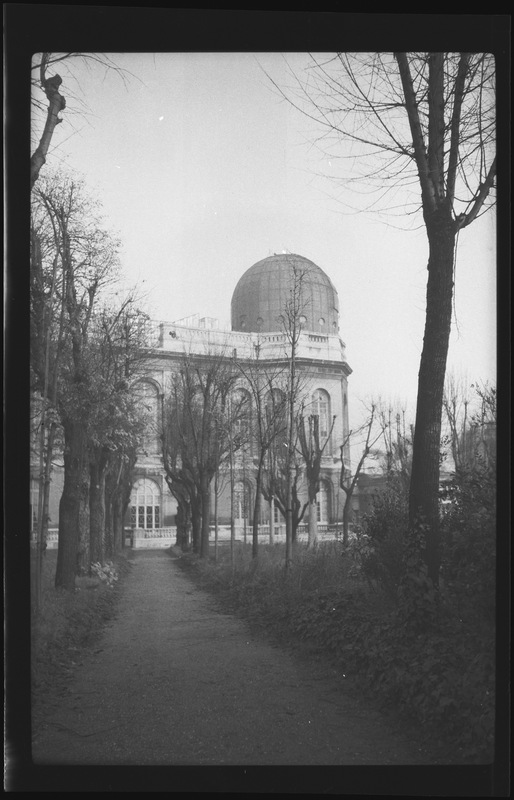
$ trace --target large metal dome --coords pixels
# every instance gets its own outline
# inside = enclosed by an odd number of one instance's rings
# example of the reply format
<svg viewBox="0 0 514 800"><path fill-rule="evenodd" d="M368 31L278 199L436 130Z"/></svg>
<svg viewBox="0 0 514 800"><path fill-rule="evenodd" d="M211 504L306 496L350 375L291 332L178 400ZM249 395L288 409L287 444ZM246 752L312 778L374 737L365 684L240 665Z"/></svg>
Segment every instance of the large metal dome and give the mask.
<svg viewBox="0 0 514 800"><path fill-rule="evenodd" d="M295 273L303 275L301 309L303 328L308 331L327 334L337 334L339 329L339 306L337 292L329 278L323 270L305 257L288 253L274 255L257 262L242 275L234 291L231 306L232 330L237 331L270 332L283 330L283 324L280 318L291 299L291 292L295 282Z"/></svg>

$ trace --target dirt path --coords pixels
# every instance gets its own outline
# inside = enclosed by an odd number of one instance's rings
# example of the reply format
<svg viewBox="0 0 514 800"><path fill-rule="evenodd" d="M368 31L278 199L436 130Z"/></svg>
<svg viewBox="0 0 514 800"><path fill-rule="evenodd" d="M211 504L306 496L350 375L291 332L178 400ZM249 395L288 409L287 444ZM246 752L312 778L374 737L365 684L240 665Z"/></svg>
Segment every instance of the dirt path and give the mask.
<svg viewBox="0 0 514 800"><path fill-rule="evenodd" d="M252 634L244 621L220 611L212 597L195 587L168 553L161 551L139 551L133 555L131 570L124 583L116 616L107 626L93 651L85 654L64 690L45 699L45 720L34 732L33 754L36 764L121 765L408 765L427 763L420 746L392 727L388 721L355 694L331 668L300 659Z"/></svg>

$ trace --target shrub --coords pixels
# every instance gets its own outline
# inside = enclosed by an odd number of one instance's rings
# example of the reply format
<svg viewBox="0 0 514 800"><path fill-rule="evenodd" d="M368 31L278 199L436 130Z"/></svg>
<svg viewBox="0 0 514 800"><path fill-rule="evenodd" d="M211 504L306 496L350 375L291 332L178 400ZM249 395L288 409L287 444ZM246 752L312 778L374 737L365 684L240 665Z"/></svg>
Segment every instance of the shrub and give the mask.
<svg viewBox="0 0 514 800"><path fill-rule="evenodd" d="M91 574L99 578L101 582L112 588L118 580L118 573L115 566L111 560L103 564L99 562L93 563L91 566Z"/></svg>
<svg viewBox="0 0 514 800"><path fill-rule="evenodd" d="M364 531L366 539L366 549L361 560L364 575L371 584L380 586L390 598L396 598L397 592L405 572L405 558L408 524L408 511L406 491L399 482L391 480L386 489L375 496L373 509L364 519Z"/></svg>
<svg viewBox="0 0 514 800"><path fill-rule="evenodd" d="M121 554L117 557L116 566L111 561L104 569L92 570L92 576L83 576L76 578L76 592L66 592L54 587L57 554L57 550L47 550L43 559L41 608L32 621L32 634L31 663L34 688L43 692L46 685L54 685L57 678L78 649L87 645L97 634L115 609L117 592L112 590L120 577L130 569L128 560Z"/></svg>
<svg viewBox="0 0 514 800"><path fill-rule="evenodd" d="M489 625L494 624L496 585L496 497L495 474L492 467L479 460L471 469L459 471L445 486L443 495L447 502L447 510L442 520L441 528L443 545L441 574L444 581L445 591L462 616L478 619Z"/></svg>
<svg viewBox="0 0 514 800"><path fill-rule="evenodd" d="M491 630L488 638L475 626L462 620L451 610L439 605L437 624L424 628L405 624L401 605L388 602L379 583L373 593L362 576L354 572L361 552L366 559L367 540L359 538L346 549L336 542L323 545L314 550L295 546L292 570L284 573L284 551L280 545L260 548L258 559L251 559L251 547L238 549L233 567L228 553L222 553L217 563L183 556L178 563L191 566L205 588L210 588L229 601L231 608L278 638L281 643L290 642L330 658L344 674L358 681L363 690L385 704L398 710L444 748L450 760L482 762L491 757L494 731L494 649ZM375 519L379 533L374 540L378 547L391 538L386 523L377 513ZM388 507L386 499L379 512Z"/></svg>

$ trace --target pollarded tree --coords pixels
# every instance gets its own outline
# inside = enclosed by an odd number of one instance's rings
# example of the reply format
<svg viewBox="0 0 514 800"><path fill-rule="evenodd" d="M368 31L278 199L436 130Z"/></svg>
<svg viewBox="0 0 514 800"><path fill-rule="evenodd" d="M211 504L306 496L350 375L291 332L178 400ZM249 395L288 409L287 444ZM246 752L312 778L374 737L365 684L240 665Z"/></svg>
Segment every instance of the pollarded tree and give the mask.
<svg viewBox="0 0 514 800"><path fill-rule="evenodd" d="M192 525L192 545L195 552L199 552L201 517L194 474L188 469L189 463L187 458L183 462L183 454L187 447L187 438L184 423L186 398L183 398L178 383L173 383L168 389L162 400L162 417L161 442L165 479L172 495L177 503L177 545L186 550L189 546L189 526Z"/></svg>
<svg viewBox="0 0 514 800"><path fill-rule="evenodd" d="M255 450L255 463L257 468L255 474L255 493L252 532L252 555L255 559L258 555L258 535L259 515L264 473L267 461L273 457L273 451L283 449L287 442L287 411L288 407L287 382L287 365L271 366L260 358L260 346L257 344L255 360L237 363L246 387L250 393L252 414L249 435L245 438L251 441L252 446Z"/></svg>
<svg viewBox="0 0 514 800"><path fill-rule="evenodd" d="M409 524L413 541L424 541L423 556L429 578L437 585L440 559L438 495L442 405L451 323L455 255L459 235L491 206L496 173L495 134L495 58L482 53L340 53L320 59L313 58L304 80L295 75L296 87L289 92L279 90L290 102L322 126L326 148L335 142L337 155L350 157L355 170L351 180L372 183L383 195L385 186L396 193L395 203L405 217L408 210L422 215L429 244L425 329L419 372L409 509ZM417 186L416 196L412 194L412 186Z"/></svg>
<svg viewBox="0 0 514 800"><path fill-rule="evenodd" d="M31 419L33 452L31 457L38 460L38 495L36 532L36 561L32 576L34 580L32 595L34 609L40 608L42 563L48 532L50 490L53 460L53 456L60 430L59 416L57 410L57 380L65 331L63 305L57 294L56 286L59 275L58 240L55 232L48 224L48 216L44 203L34 202L31 224L30 277L30 327Z"/></svg>
<svg viewBox="0 0 514 800"><path fill-rule="evenodd" d="M383 469L386 475L397 479L405 492L405 496L408 496L411 474L413 426L409 424L407 432L406 413L406 408L399 403L385 402L379 398L373 404L375 408L377 421L382 434L382 441L384 446L383 461Z"/></svg>
<svg viewBox="0 0 514 800"><path fill-rule="evenodd" d="M146 317L135 308L132 297L128 297L119 308L105 307L94 315L88 346L88 365L89 381L94 390L94 401L89 422L88 448L90 481L89 498L89 529L90 563L103 562L106 556L112 556L115 551L114 529L106 525L106 481L109 470L116 469L119 481L130 476L123 473L123 467L141 445L145 416L133 383L144 374L145 342L143 323Z"/></svg>
<svg viewBox="0 0 514 800"><path fill-rule="evenodd" d="M33 58L31 79L33 116L32 132L34 143L30 164L31 188L35 185L48 154L57 125L63 122L62 112L66 109L66 98L61 92L63 80L60 74L53 70L64 68L68 79L67 95L72 97L74 106L83 108L83 103L70 88L70 84L73 80L73 64L98 64L104 71L113 70L123 78L126 74L106 54L96 53L57 53L43 52L36 54Z"/></svg>
<svg viewBox="0 0 514 800"><path fill-rule="evenodd" d="M125 444L123 448L119 449L111 456L105 478L105 554L107 558L120 551L124 545L123 534L123 523L127 509L130 503L131 491L133 483L133 471L137 461L138 451L137 443L130 445Z"/></svg>
<svg viewBox="0 0 514 800"><path fill-rule="evenodd" d="M447 438L451 453L454 470L458 472L474 466L478 458L488 459L494 456L496 441L496 388L488 383L475 382L470 384L464 378L459 380L452 374L447 377L443 402L444 416L447 427Z"/></svg>
<svg viewBox="0 0 514 800"><path fill-rule="evenodd" d="M343 544L347 546L349 539L349 527L351 512L351 500L356 486L366 461L373 452L373 447L382 435L381 429L376 430L376 403L371 402L369 410L369 417L361 427L354 434L351 430L340 447L341 457L340 487L345 494L345 502L343 510ZM356 435L365 437L361 445L361 452L355 468L352 473L345 465L345 452L351 438Z"/></svg>
<svg viewBox="0 0 514 800"><path fill-rule="evenodd" d="M174 481L188 488L193 522L193 545L202 557L207 557L209 550L211 483L220 466L229 456L229 439L226 429L229 400L237 379L233 363L222 353L213 353L201 358L184 354L164 399L168 406L164 419L163 440L166 455L165 466L171 489ZM201 520L200 541L196 540L198 520Z"/></svg>
<svg viewBox="0 0 514 800"><path fill-rule="evenodd" d="M288 362L288 384L287 388L288 404L288 431L287 456L285 468L288 484L288 496L286 502L286 571L290 569L292 562L293 524L293 498L295 483L295 465L297 428L296 423L298 406L302 400L302 395L305 388L305 378L298 369L297 361L299 344L308 303L306 289L309 282L309 268L297 263L294 255L290 255L290 279L289 296L281 312L282 325L288 344L287 358Z"/></svg>
<svg viewBox="0 0 514 800"><path fill-rule="evenodd" d="M262 492L266 500L272 501L285 520L288 503L290 504L291 530L291 545L296 544L298 528L302 521L309 505L308 501L303 500L301 496L301 486L303 482L304 463L301 453L295 444L295 452L292 459L290 459L286 447L277 446L278 442L270 449L270 456L262 480ZM270 525L274 520L270 519Z"/></svg>
<svg viewBox="0 0 514 800"><path fill-rule="evenodd" d="M56 579L56 587L74 589L80 541L86 567L89 532L88 527L89 480L88 457L88 427L94 407L95 397L94 381L88 368L88 344L94 307L100 291L114 280L118 271L117 242L105 229L97 214L97 206L88 195L82 183L72 175L59 175L40 182L32 194L33 218L42 223L37 232L39 239L50 243L45 260L35 259L36 268L43 276L42 286L52 284L44 299L45 314L34 313L31 361L39 387L55 405L63 436L64 484L59 513L59 540ZM51 398L47 391L51 385L53 394Z"/></svg>
<svg viewBox="0 0 514 800"><path fill-rule="evenodd" d="M319 415L311 414L307 417L300 415L297 421L297 425L300 448L305 465L309 503L309 513L308 542L309 546L315 546L317 539L317 495L320 486L321 464L323 454L330 439L335 422L335 415L332 420L331 426L323 442L320 437Z"/></svg>
<svg viewBox="0 0 514 800"><path fill-rule="evenodd" d="M497 609L495 583L497 564L496 552L498 531L496 526L497 510L496 440L497 430L496 405L496 390L494 386L475 382L467 390L465 386L448 397L450 413L455 413L452 424L453 435L458 438L458 443L450 442L457 455L452 475L442 484L442 497L444 501L444 513L442 517L443 545L442 573L446 591L459 611L459 617L472 619L475 626L489 634L494 628ZM458 388L456 382L449 387L449 393Z"/></svg>
<svg viewBox="0 0 514 800"><path fill-rule="evenodd" d="M467 446L469 442L466 432L468 428L470 419L470 398L468 388L464 380L458 380L453 374L449 374L446 379L443 397L443 415L448 429L447 438L450 446L453 465L456 470L463 469L466 465L471 455Z"/></svg>
<svg viewBox="0 0 514 800"><path fill-rule="evenodd" d="M473 468L478 460L494 461L496 441L496 388L487 383L483 384L478 382L468 385L464 379L457 380L454 375L449 375L446 382L443 402L444 416L448 429L447 439L449 444L454 470L457 474Z"/></svg>

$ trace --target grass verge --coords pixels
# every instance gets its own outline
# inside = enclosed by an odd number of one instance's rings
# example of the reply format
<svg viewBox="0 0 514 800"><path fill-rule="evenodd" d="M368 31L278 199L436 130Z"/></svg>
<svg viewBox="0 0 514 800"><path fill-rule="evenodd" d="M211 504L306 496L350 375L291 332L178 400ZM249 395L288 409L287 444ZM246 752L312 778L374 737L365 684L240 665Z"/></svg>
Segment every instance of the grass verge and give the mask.
<svg viewBox="0 0 514 800"><path fill-rule="evenodd" d="M238 546L232 566L228 549L221 548L216 562L185 554L178 562L201 587L214 593L227 607L281 642L328 659L383 709L404 719L406 726L417 727L430 748L451 763L489 763L493 756L494 726L494 631L481 629L472 621L466 623L447 606L434 628L413 632L406 629L395 605L385 593L373 588L362 579L358 566L339 544L335 541L311 550L297 545L291 570L285 575L283 546L261 547L258 559L251 559L251 547Z"/></svg>
<svg viewBox="0 0 514 800"><path fill-rule="evenodd" d="M90 646L101 632L104 625L115 613L120 584L124 576L130 569L129 559L123 552L114 560L114 570L107 581L98 574L91 577L77 577L76 582L76 591L71 593L54 589L54 582L57 558L57 550L50 550L45 553L43 560L41 609L32 621L31 652L31 668L33 697L36 701L49 689L60 685L76 662L82 648Z"/></svg>

